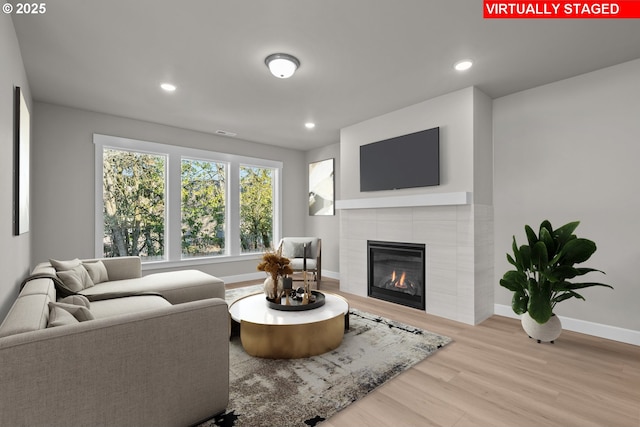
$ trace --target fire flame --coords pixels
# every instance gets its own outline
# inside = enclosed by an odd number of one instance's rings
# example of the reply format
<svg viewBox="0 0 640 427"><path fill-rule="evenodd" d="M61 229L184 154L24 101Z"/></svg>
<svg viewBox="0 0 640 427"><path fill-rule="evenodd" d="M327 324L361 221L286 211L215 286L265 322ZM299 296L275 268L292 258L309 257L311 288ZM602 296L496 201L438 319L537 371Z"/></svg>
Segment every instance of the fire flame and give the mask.
<svg viewBox="0 0 640 427"><path fill-rule="evenodd" d="M404 282L406 277L406 272L403 271L399 279L397 281L396 278L396 273L395 269L392 273L391 281L396 288L405 289L408 287Z"/></svg>

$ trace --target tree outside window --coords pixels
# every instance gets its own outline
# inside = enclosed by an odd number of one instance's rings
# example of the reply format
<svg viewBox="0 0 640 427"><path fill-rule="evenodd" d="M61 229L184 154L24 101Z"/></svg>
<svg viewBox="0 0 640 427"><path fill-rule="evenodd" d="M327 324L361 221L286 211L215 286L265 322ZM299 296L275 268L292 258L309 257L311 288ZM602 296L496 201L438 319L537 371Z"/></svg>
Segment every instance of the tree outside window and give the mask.
<svg viewBox="0 0 640 427"><path fill-rule="evenodd" d="M224 231L225 221L225 164L208 161L183 159L181 167L182 195L181 199L182 225L182 258L209 256L224 254L225 250L225 235Z"/></svg>
<svg viewBox="0 0 640 427"><path fill-rule="evenodd" d="M143 262L152 262L162 269L162 262L182 262L198 264L214 258L221 260L261 253L272 246L274 236L280 229L279 204L273 202L279 199L281 162L104 135L93 134L96 147L96 234L95 249L97 257L141 256Z"/></svg>
<svg viewBox="0 0 640 427"><path fill-rule="evenodd" d="M148 260L164 259L165 233L165 174L166 156L105 148L103 152L103 208L104 230L103 240L104 256L110 257L127 256L140 256Z"/></svg>
<svg viewBox="0 0 640 427"><path fill-rule="evenodd" d="M273 239L273 215L274 211L273 196L273 180L274 170L270 168L240 166L240 231L241 249L242 253L262 252L271 247Z"/></svg>

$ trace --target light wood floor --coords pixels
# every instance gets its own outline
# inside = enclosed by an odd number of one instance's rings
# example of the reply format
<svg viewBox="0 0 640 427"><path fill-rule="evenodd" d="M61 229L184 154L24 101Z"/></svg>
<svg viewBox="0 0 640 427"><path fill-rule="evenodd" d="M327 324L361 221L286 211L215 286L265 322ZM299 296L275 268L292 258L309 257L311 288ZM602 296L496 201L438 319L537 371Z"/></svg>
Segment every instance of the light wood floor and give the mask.
<svg viewBox="0 0 640 427"><path fill-rule="evenodd" d="M495 315L476 327L459 323L391 303L339 292L339 281L323 278L320 289L344 295L349 301L351 307L370 312L451 337L454 341L422 362L391 380L321 424L325 427L482 426L574 426L578 427L599 426L640 426L640 347L564 330L555 344L538 344L524 333L518 320ZM245 282L228 287L246 286Z"/></svg>

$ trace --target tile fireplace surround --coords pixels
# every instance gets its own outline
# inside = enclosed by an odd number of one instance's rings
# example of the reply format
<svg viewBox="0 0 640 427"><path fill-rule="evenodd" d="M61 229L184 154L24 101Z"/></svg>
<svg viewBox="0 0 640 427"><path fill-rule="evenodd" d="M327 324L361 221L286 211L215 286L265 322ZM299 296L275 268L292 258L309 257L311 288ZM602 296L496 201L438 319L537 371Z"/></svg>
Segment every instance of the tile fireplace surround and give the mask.
<svg viewBox="0 0 640 427"><path fill-rule="evenodd" d="M472 204L470 193L448 193L429 195L342 200L335 204L340 213L340 287L343 291L367 297L367 240L421 243L426 244L426 312L435 315L470 324L478 324L493 314L494 301L493 290L493 206Z"/></svg>

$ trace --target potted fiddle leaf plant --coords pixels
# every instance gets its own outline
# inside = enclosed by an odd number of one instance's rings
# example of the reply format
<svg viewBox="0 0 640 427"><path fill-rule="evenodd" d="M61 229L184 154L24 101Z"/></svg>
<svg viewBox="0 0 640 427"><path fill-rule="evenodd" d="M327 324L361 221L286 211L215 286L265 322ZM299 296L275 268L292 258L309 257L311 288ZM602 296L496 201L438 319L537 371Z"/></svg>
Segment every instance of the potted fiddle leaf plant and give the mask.
<svg viewBox="0 0 640 427"><path fill-rule="evenodd" d="M605 273L601 270L574 266L588 260L596 250L596 244L591 240L577 237L574 233L580 221L570 222L555 230L549 221L545 220L540 225L538 235L530 226L524 225L528 243L519 247L513 235L512 254L507 254L507 261L516 268L506 272L499 284L513 292L512 309L517 314L522 315L522 326L527 334L538 341L553 342L560 335L562 328L560 321L554 313L554 308L558 303L571 298L586 299L577 290L597 286L613 288L609 285L596 282L573 282L572 279L592 272Z"/></svg>

